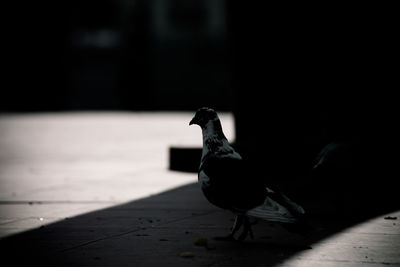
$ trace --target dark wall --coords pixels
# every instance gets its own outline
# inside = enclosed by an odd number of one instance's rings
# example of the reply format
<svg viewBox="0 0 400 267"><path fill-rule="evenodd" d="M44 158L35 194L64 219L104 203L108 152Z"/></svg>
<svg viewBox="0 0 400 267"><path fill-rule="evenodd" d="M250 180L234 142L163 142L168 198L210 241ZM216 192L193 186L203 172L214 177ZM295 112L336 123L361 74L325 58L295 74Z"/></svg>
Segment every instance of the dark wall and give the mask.
<svg viewBox="0 0 400 267"><path fill-rule="evenodd" d="M5 61L7 82L7 97L2 98L1 110L114 109L195 109L200 106L212 106L218 109L232 110L233 106L233 96L244 103L236 106L249 106L245 103L261 100L260 106L272 106L281 103L299 103L298 98L323 105L350 97L364 97L365 93L373 94L390 83L395 73L393 54L395 39L394 18L389 11L391 7L322 5L318 6L280 6L249 2L244 4L237 1L163 0L94 1L89 0L55 3L7 4ZM350 99L347 104L351 106L356 102ZM261 93L267 93L266 97L257 97ZM321 97L316 101L309 100L316 97Z"/></svg>
<svg viewBox="0 0 400 267"><path fill-rule="evenodd" d="M315 179L322 184L330 184L334 190L339 185L357 190L357 186L369 184L367 191L372 190L373 180L369 180L368 176L381 177L390 188L392 166L390 152L394 147L393 123L396 119L393 85L397 84L395 71L392 64L396 49L393 33L394 17L386 7L359 5L336 6L332 5L317 6L267 5L256 3L244 5L233 1L228 3L229 35L234 62L235 108L237 146L264 178L277 183L294 182L300 176L309 176L321 150L329 144L335 144L327 157L329 164L323 165L323 172L335 175L336 183L323 175ZM343 162L346 157L351 163Z"/></svg>
<svg viewBox="0 0 400 267"><path fill-rule="evenodd" d="M2 96L0 102L0 110L21 111L49 109L57 109L64 105L64 66L65 61L64 54L66 43L66 24L62 15L63 7L56 4L49 3L15 2L10 1L4 4L4 25L3 37L4 43L2 63L3 63L2 88Z"/></svg>

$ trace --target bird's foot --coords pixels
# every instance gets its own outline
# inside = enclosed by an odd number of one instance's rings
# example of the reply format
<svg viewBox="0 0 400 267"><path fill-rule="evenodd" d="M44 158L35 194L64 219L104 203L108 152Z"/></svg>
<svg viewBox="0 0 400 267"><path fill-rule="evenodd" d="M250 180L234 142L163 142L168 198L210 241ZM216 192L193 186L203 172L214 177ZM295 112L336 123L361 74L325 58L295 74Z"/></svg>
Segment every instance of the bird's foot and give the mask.
<svg viewBox="0 0 400 267"><path fill-rule="evenodd" d="M235 237L234 237L237 231L241 228L244 223L245 219L245 216L240 214L239 214L235 216L235 220L231 230L231 232L228 236L224 237L216 237L213 239L220 241L236 241Z"/></svg>
<svg viewBox="0 0 400 267"><path fill-rule="evenodd" d="M255 239L254 238L253 232L251 226L255 223L251 223L248 217L244 215L237 215L231 232L228 236L224 237L215 237L214 239L218 241L244 241L249 235L251 239ZM242 227L244 228L236 240L235 235Z"/></svg>
<svg viewBox="0 0 400 267"><path fill-rule="evenodd" d="M254 237L253 232L251 226L252 224L250 222L248 217L245 217L244 219L243 226L243 230L239 237L238 236L238 241L244 241L248 235L249 235L252 240L254 240Z"/></svg>

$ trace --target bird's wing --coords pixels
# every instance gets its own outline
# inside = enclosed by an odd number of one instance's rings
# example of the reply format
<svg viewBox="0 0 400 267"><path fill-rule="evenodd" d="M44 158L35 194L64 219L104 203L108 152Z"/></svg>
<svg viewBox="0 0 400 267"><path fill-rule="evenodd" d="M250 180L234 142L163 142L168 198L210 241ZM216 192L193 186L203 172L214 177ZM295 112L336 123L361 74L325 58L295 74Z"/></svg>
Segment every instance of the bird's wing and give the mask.
<svg viewBox="0 0 400 267"><path fill-rule="evenodd" d="M243 171L243 164L241 158L231 157L228 155L220 156L210 153L209 153L203 161L199 171L202 171L216 183L221 184L227 186L232 186L236 184L240 178L240 175Z"/></svg>
<svg viewBox="0 0 400 267"><path fill-rule="evenodd" d="M253 180L242 160L236 157L231 157L228 155L221 156L210 154L203 162L202 166L199 171L199 180L202 185L203 191L210 196L209 201L211 198L215 201L220 201L232 209L243 210L247 210L261 204L265 198L266 193L264 188L258 184L258 181Z"/></svg>
<svg viewBox="0 0 400 267"><path fill-rule="evenodd" d="M271 188L266 188L268 193L267 192L268 196L276 202L283 206L290 211L293 215L300 216L305 214L305 212L303 208L300 205L289 199L286 195L281 192L276 192L270 189Z"/></svg>
<svg viewBox="0 0 400 267"><path fill-rule="evenodd" d="M294 202L290 200L287 196L279 192L275 192L267 187L267 196L263 204L255 208L248 211L247 215L271 221L275 221L288 223L292 223L297 222L300 217L305 214L304 210L301 206Z"/></svg>
<svg viewBox="0 0 400 267"><path fill-rule="evenodd" d="M285 207L280 204L269 197L266 197L266 198L263 204L248 211L247 211L246 215L270 221L288 223L294 223L298 221L297 217L296 217Z"/></svg>
<svg viewBox="0 0 400 267"><path fill-rule="evenodd" d="M199 181L201 184L203 189L212 190L214 197L221 199L230 199L234 194L238 193L241 185L242 181L241 182L242 177L243 169L242 163L240 159L229 157L219 157L213 154L209 154L203 162L199 171Z"/></svg>

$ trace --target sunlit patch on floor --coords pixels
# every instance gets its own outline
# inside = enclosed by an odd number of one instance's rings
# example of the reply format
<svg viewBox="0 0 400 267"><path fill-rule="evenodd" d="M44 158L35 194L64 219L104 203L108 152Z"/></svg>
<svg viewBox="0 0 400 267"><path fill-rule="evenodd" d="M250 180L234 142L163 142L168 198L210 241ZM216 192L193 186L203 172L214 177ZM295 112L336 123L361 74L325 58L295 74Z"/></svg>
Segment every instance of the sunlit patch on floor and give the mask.
<svg viewBox="0 0 400 267"><path fill-rule="evenodd" d="M400 214L400 210L389 214L383 215L353 226L335 234L327 239L323 239L317 243L313 244L311 250L305 250L291 257L278 266L350 266L400 266L400 257L398 252L400 251L400 224L394 219L386 219L389 218L398 218Z"/></svg>
<svg viewBox="0 0 400 267"><path fill-rule="evenodd" d="M187 125L194 113L160 112L133 113L129 112L103 112L91 113L74 112L70 113L4 114L0 117L0 238L81 214L117 205L139 199L196 181L197 175L168 171L168 147L173 146L202 146L199 130ZM233 140L233 115L226 113L221 115L227 137Z"/></svg>

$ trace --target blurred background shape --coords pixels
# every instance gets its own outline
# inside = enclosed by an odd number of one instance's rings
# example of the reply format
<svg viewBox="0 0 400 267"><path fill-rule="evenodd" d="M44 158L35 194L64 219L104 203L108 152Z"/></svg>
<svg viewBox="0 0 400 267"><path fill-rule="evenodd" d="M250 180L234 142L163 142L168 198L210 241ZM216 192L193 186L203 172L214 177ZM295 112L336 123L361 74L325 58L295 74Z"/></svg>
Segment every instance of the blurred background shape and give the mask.
<svg viewBox="0 0 400 267"><path fill-rule="evenodd" d="M10 25L12 57L9 62L13 67L7 98L2 101L1 110L8 111L80 110L193 110L202 105L209 105L223 110L232 109L232 94L229 84L231 76L229 66L229 53L227 47L227 19L226 0L196 0L185 1L179 0L106 0L96 1L71 1L55 4L27 4L22 12L16 6L14 15L21 16Z"/></svg>
<svg viewBox="0 0 400 267"><path fill-rule="evenodd" d="M295 111L314 112L329 113L339 103L343 103L348 112L356 104L365 100L390 85L396 71L391 67L395 57L394 17L385 9L374 6L284 5L218 0L122 0L80 1L74 0L60 3L9 3L5 38L7 94L1 101L1 111L82 110L194 110L201 106L211 106L218 110L236 110L238 115L245 107L256 108L257 112L282 106L280 111L288 113Z"/></svg>

